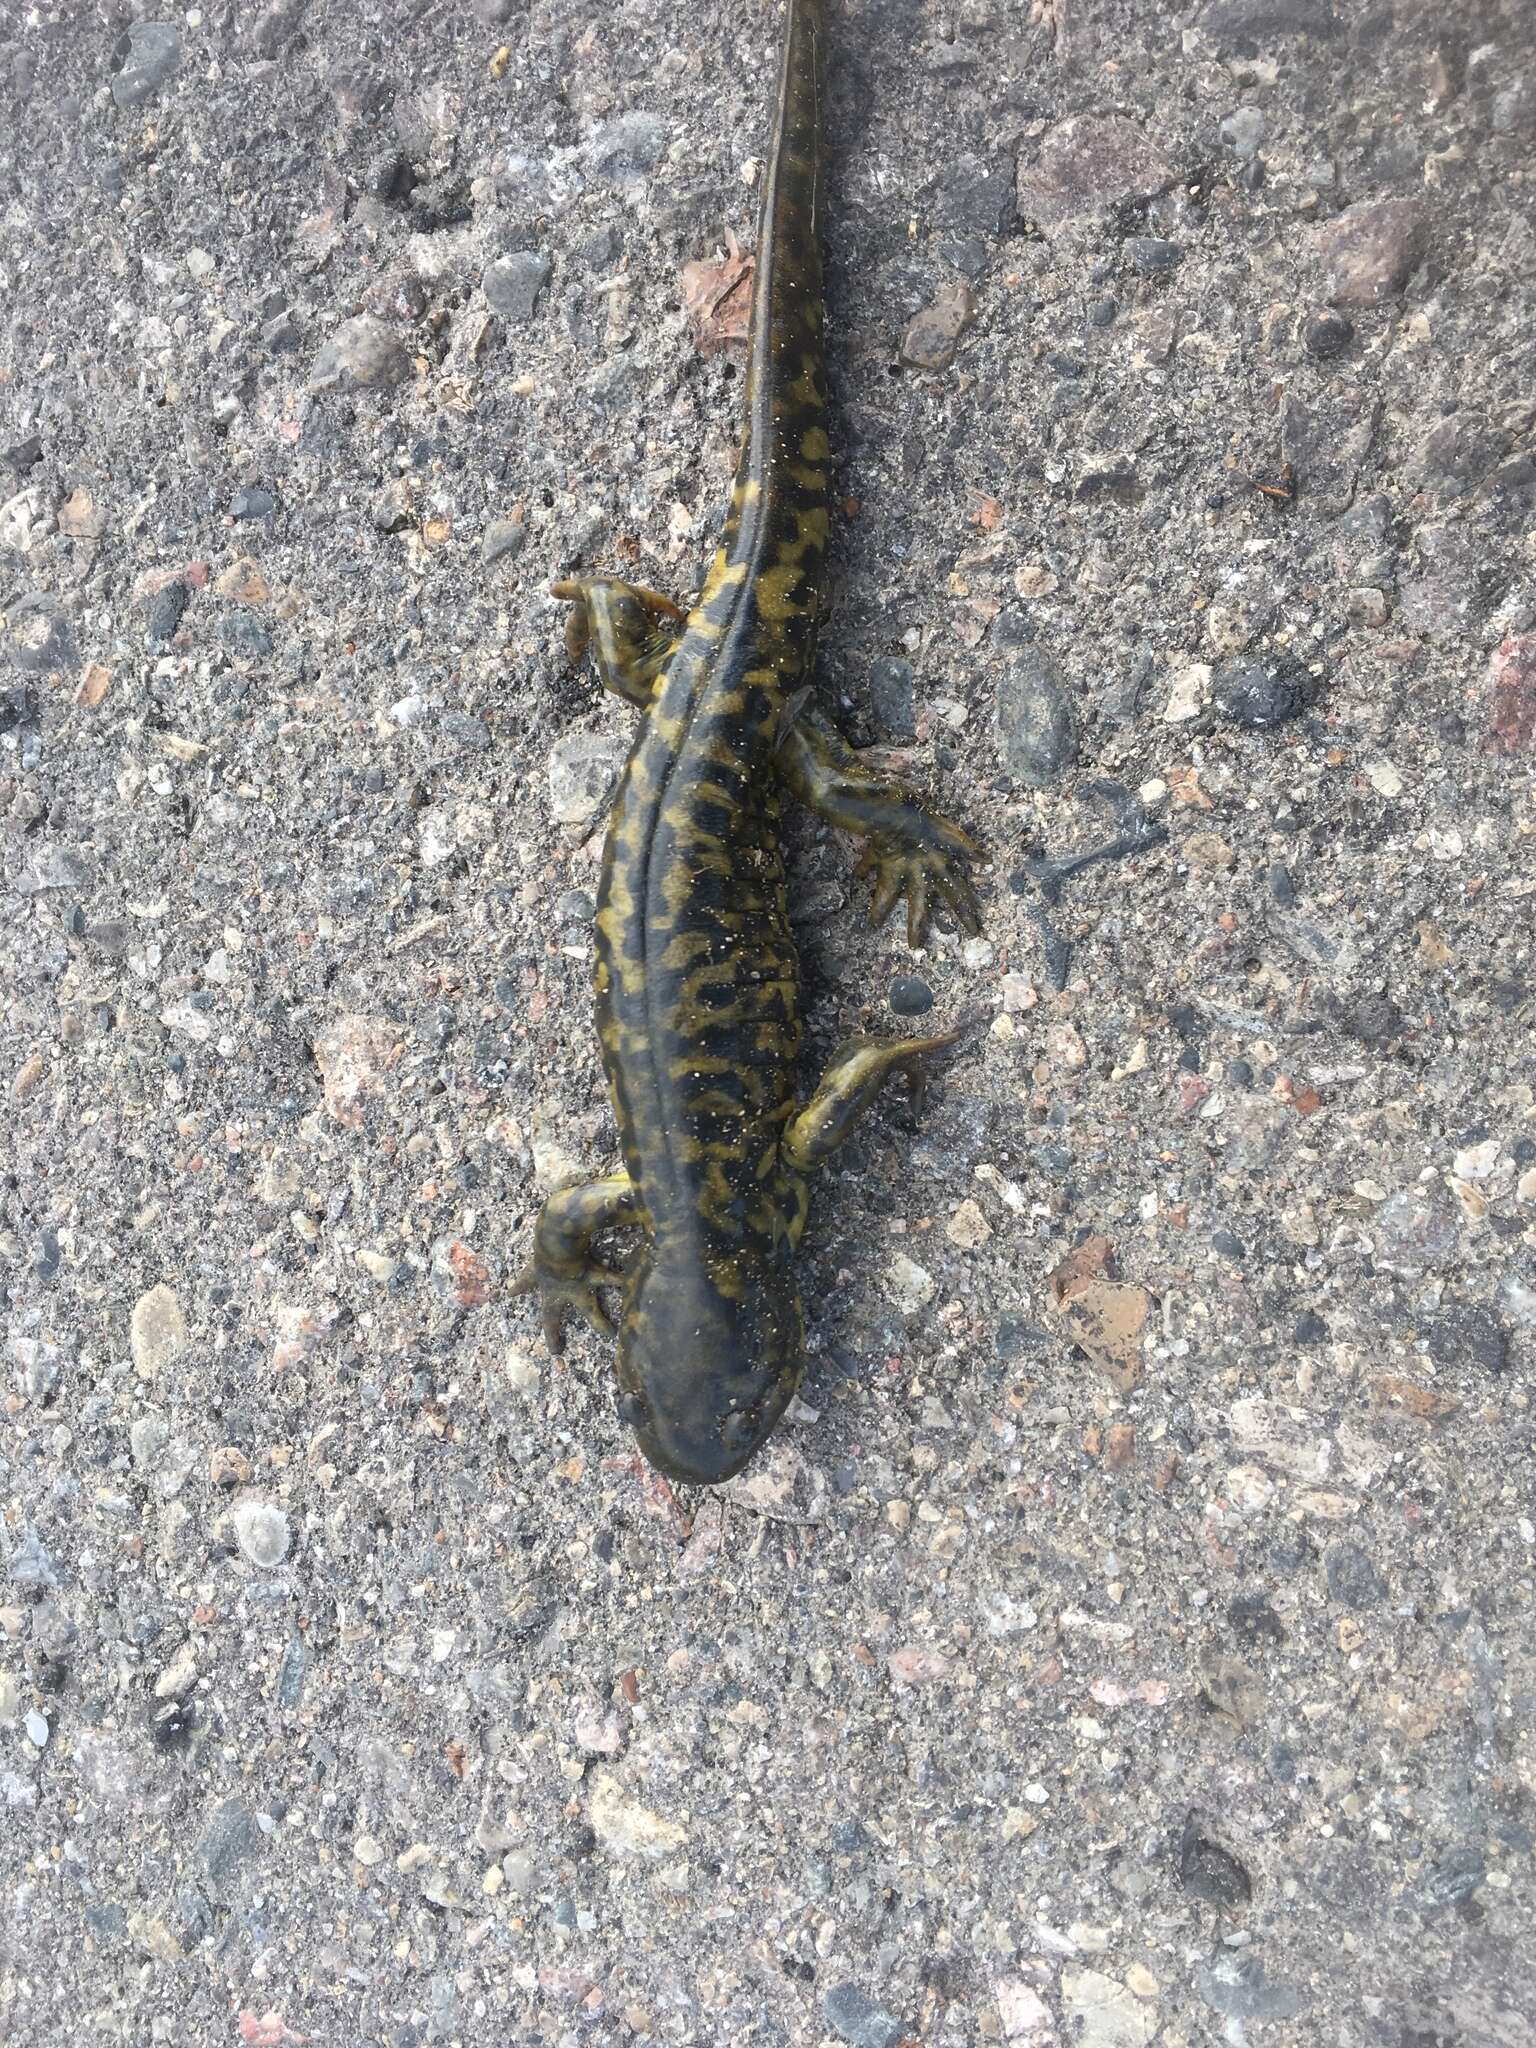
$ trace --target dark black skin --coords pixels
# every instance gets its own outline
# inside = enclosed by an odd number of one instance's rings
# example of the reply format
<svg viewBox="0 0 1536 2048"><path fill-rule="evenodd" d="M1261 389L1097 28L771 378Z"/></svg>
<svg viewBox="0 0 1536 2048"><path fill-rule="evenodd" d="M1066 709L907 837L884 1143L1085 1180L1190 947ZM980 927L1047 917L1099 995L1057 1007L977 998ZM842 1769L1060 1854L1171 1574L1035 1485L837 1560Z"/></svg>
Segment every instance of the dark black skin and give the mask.
<svg viewBox="0 0 1536 2048"><path fill-rule="evenodd" d="M620 1411L658 1472L691 1483L716 1484L739 1472L776 1425L804 1372L803 1320L791 1262L808 1214L808 1174L841 1140L888 1075L952 1040L855 1039L842 1047L808 1104L798 1102L799 967L788 918L780 840L781 791L787 790L863 840L879 919L906 893L912 943L921 944L931 904L942 901L968 930L979 928L966 866L977 850L961 832L867 771L847 747L800 711L814 659L832 494L821 358L821 0L790 0L775 145L765 182L749 339L745 435L722 541L698 604L689 614L654 591L611 580L570 579L555 588L576 606L567 643L574 656L590 648L604 682L645 714L610 817L595 926L597 1024L622 1144L624 1172L549 1197L520 1287L542 1291L548 1340L558 1350L568 1312L610 1328L597 1289L620 1278L593 1260L592 1236L608 1228L638 1228L642 1242L624 1281L618 1352Z"/></svg>

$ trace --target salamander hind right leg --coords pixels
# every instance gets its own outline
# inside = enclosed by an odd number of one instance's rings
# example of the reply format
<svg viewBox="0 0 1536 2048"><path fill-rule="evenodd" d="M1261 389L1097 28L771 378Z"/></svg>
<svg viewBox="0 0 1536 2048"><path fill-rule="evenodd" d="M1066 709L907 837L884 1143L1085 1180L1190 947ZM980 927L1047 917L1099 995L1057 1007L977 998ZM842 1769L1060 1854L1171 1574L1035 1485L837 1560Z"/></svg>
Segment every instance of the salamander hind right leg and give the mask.
<svg viewBox="0 0 1536 2048"><path fill-rule="evenodd" d="M585 1318L602 1335L612 1335L614 1326L598 1295L600 1287L621 1285L625 1275L596 1259L591 1239L605 1229L639 1227L640 1218L631 1181L622 1173L552 1193L544 1203L536 1224L532 1255L510 1289L513 1296L536 1292L541 1296L544 1332L551 1352L558 1356L564 1348L564 1325L569 1316Z"/></svg>
<svg viewBox="0 0 1536 2048"><path fill-rule="evenodd" d="M964 1022L952 1031L926 1038L901 1039L863 1035L849 1038L837 1048L808 1104L788 1123L780 1146L787 1165L802 1173L818 1167L850 1134L892 1073L905 1072L915 1099L920 1096L926 1060L956 1044L972 1027Z"/></svg>
<svg viewBox="0 0 1536 2048"><path fill-rule="evenodd" d="M550 587L553 595L572 604L566 630L566 651L574 665L590 650L602 681L607 688L641 709L648 707L657 680L678 643L685 611L670 599L652 589L611 578L561 580Z"/></svg>

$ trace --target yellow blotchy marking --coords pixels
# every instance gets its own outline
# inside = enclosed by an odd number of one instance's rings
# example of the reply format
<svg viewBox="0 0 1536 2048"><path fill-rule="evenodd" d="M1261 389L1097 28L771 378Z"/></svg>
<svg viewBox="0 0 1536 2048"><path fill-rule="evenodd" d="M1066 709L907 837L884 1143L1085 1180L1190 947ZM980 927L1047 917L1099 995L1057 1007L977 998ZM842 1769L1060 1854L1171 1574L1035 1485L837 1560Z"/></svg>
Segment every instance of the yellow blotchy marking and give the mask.
<svg viewBox="0 0 1536 2048"><path fill-rule="evenodd" d="M802 464L793 466L788 473L795 483L808 492L823 492L827 487L827 471Z"/></svg>
<svg viewBox="0 0 1536 2048"><path fill-rule="evenodd" d="M730 1260L711 1259L708 1263L711 1285L716 1293L725 1300L740 1301L745 1299L746 1292L745 1281L735 1262Z"/></svg>
<svg viewBox="0 0 1536 2048"><path fill-rule="evenodd" d="M699 1116L744 1116L746 1112L744 1106L727 1089L706 1090L691 1098L688 1106L691 1112Z"/></svg>
<svg viewBox="0 0 1536 2048"><path fill-rule="evenodd" d="M803 458L809 463L824 463L830 459L830 443L825 429L818 425L809 428L802 437L800 451Z"/></svg>
<svg viewBox="0 0 1536 2048"><path fill-rule="evenodd" d="M708 934L701 932L686 932L677 935L671 940L661 957L660 965L664 970L680 972L710 953L712 941Z"/></svg>
<svg viewBox="0 0 1536 2048"><path fill-rule="evenodd" d="M829 534L829 510L823 505L797 509L796 516L801 545L821 549L825 548Z"/></svg>
<svg viewBox="0 0 1536 2048"><path fill-rule="evenodd" d="M786 396L797 405L819 410L823 404L817 384L818 365L814 356L804 356L801 360L801 372L799 377L785 387Z"/></svg>
<svg viewBox="0 0 1536 2048"><path fill-rule="evenodd" d="M682 1055L674 1055L669 1063L670 1078L679 1083L689 1081L707 1074L720 1074L734 1072L734 1063L729 1057L696 1052Z"/></svg>
<svg viewBox="0 0 1536 2048"><path fill-rule="evenodd" d="M791 600L804 579L797 562L787 561L763 572L758 579L754 593L758 612L763 619L776 623L798 616L805 609Z"/></svg>

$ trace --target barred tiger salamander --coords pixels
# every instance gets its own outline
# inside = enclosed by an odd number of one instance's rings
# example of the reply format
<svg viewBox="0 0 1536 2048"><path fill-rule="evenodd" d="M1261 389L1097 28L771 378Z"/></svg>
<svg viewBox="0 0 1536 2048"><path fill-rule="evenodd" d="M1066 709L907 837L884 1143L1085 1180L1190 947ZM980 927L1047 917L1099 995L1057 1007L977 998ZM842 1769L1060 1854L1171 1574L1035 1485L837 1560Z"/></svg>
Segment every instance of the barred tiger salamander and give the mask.
<svg viewBox="0 0 1536 2048"><path fill-rule="evenodd" d="M793 1260L807 1217L809 1173L836 1148L894 1070L908 1073L956 1037L854 1037L842 1044L807 1102L795 1092L801 1040L798 964L787 915L779 815L784 791L864 841L857 873L873 875L872 921L882 922L904 894L910 943L920 945L938 903L968 932L980 928L968 867L978 850L964 833L874 774L803 706L814 657L831 498L822 360L821 207L821 0L790 0L773 147L764 181L748 343L745 431L722 541L693 610L627 581L578 577L553 586L572 605L566 642L574 660L590 649L601 681L643 714L607 829L595 928L596 1021L622 1145L623 1171L548 1196L517 1292L541 1291L548 1342L558 1352L571 1313L612 1333L598 1290L623 1286L617 1361L619 1408L655 1469L681 1481L719 1483L739 1471L771 1432L802 1377L805 1339ZM640 1232L639 1250L623 1274L600 1263L592 1240L611 1228Z"/></svg>

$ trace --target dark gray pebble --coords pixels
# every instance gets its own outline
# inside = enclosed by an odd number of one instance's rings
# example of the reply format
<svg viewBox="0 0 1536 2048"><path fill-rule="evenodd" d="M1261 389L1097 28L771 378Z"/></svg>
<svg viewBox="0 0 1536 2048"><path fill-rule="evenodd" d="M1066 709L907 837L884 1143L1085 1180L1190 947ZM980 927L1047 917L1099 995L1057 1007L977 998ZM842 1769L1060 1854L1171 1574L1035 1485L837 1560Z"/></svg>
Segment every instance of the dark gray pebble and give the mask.
<svg viewBox="0 0 1536 2048"><path fill-rule="evenodd" d="M270 654L273 646L272 633L262 621L245 611L228 615L221 625L221 637L226 647L237 656L251 659L260 658Z"/></svg>
<svg viewBox="0 0 1536 2048"><path fill-rule="evenodd" d="M1228 723L1248 730L1269 731L1298 716L1311 699L1311 678L1301 663L1289 658L1270 660L1242 659L1225 663L1218 669L1213 682L1213 701L1219 716Z"/></svg>
<svg viewBox="0 0 1536 2048"><path fill-rule="evenodd" d="M290 311L282 310L264 321L259 331L260 344L266 353L275 354L290 352L298 348L301 337Z"/></svg>
<svg viewBox="0 0 1536 2048"><path fill-rule="evenodd" d="M437 723L444 736L468 751L483 751L491 746L491 734L481 719L471 714L449 711L440 714Z"/></svg>
<svg viewBox="0 0 1536 2048"><path fill-rule="evenodd" d="M1355 1009L1352 1021L1355 1034L1367 1045L1382 1046L1388 1044L1400 1034L1402 1027L1402 1015L1396 1004L1388 996L1374 996L1363 1000Z"/></svg>
<svg viewBox="0 0 1536 2048"><path fill-rule="evenodd" d="M1242 1260L1246 1255L1245 1245L1231 1232L1224 1229L1219 1229L1213 1233L1211 1241L1213 1248L1223 1257L1236 1261Z"/></svg>
<svg viewBox="0 0 1536 2048"><path fill-rule="evenodd" d="M229 1888L243 1864L262 1840L255 1816L237 1800L230 1799L220 1803L210 1815L198 1840L195 1853L208 1889L216 1897Z"/></svg>
<svg viewBox="0 0 1536 2048"><path fill-rule="evenodd" d="M936 226L990 236L1003 234L1011 222L1014 209L1012 163L1004 162L990 166L969 155L958 157L940 179L935 193L934 214Z"/></svg>
<svg viewBox="0 0 1536 2048"><path fill-rule="evenodd" d="M113 98L119 108L135 107L146 100L177 71L181 60L181 38L173 24L159 22L139 22L128 31L128 49L122 65L111 85Z"/></svg>
<svg viewBox="0 0 1536 2048"><path fill-rule="evenodd" d="M1332 1545L1326 1554L1325 1569L1330 1596L1349 1608L1364 1611L1380 1606L1389 1589L1365 1549L1357 1543L1344 1541Z"/></svg>
<svg viewBox="0 0 1536 2048"><path fill-rule="evenodd" d="M1317 314L1307 320L1303 334L1304 344L1308 352L1317 360L1330 360L1344 352L1353 340L1355 332L1353 322L1342 312L1330 311Z"/></svg>
<svg viewBox="0 0 1536 2048"><path fill-rule="evenodd" d="M349 386L361 388L386 388L400 384L410 375L411 365L405 350L390 327L371 315L361 315L342 323L318 353L311 379L311 390L321 392Z"/></svg>
<svg viewBox="0 0 1536 2048"><path fill-rule="evenodd" d="M60 599L51 592L29 591L15 598L6 608L3 656L24 674L46 674L74 666L75 655L69 617Z"/></svg>
<svg viewBox="0 0 1536 2048"><path fill-rule="evenodd" d="M1180 1842L1178 1861L1178 1875L1182 1887L1192 1895L1221 1909L1230 1911L1246 1904L1252 1896L1252 1884L1246 1868L1236 1857L1206 1834L1192 1813L1187 1818Z"/></svg>
<svg viewBox="0 0 1536 2048"><path fill-rule="evenodd" d="M1179 244L1164 239L1151 237L1132 237L1125 245L1133 265L1143 276L1165 273L1176 267L1182 259L1183 251Z"/></svg>
<svg viewBox="0 0 1536 2048"><path fill-rule="evenodd" d="M1305 1310L1298 1318L1294 1327L1294 1340L1301 1345L1314 1346L1327 1341L1329 1334L1328 1324L1312 1310Z"/></svg>
<svg viewBox="0 0 1536 2048"><path fill-rule="evenodd" d="M932 1008L934 1000L933 991L923 979L914 975L902 975L893 980L889 993L890 1006L898 1015L911 1016L922 1014Z"/></svg>
<svg viewBox="0 0 1536 2048"><path fill-rule="evenodd" d="M986 269L989 258L989 244L977 235L946 240L939 245L939 252L943 259L967 278L973 281L979 278Z"/></svg>
<svg viewBox="0 0 1536 2048"><path fill-rule="evenodd" d="M1465 1366L1492 1373L1503 1372L1508 1364L1508 1338L1505 1329L1490 1310L1476 1305L1458 1304L1448 1309L1431 1325L1427 1334L1427 1349L1432 1360L1445 1367Z"/></svg>
<svg viewBox="0 0 1536 2048"><path fill-rule="evenodd" d="M1271 1980L1260 1956L1252 1950L1224 1951L1216 1960L1200 1965L1197 1979L1202 1998L1217 2011L1237 2021L1258 2021L1293 2018L1306 2006L1306 1995L1299 1985L1283 1980Z"/></svg>
<svg viewBox="0 0 1536 2048"><path fill-rule="evenodd" d="M1076 741L1066 694L1043 654L1030 648L1009 665L999 685L996 716L1005 762L1010 772L1029 788L1044 788L1054 781L1076 758Z"/></svg>
<svg viewBox="0 0 1536 2048"><path fill-rule="evenodd" d="M253 520L267 517L276 507L276 497L272 491L262 486L251 486L239 490L231 501L230 510L231 516L237 520Z"/></svg>
<svg viewBox="0 0 1536 2048"><path fill-rule="evenodd" d="M191 593L188 585L176 578L163 586L151 599L146 632L146 646L150 652L163 652L171 646L183 615L190 601Z"/></svg>
<svg viewBox="0 0 1536 2048"><path fill-rule="evenodd" d="M595 905L593 899L585 890L572 889L564 892L557 901L556 914L561 924L590 924L595 916Z"/></svg>
<svg viewBox="0 0 1536 2048"><path fill-rule="evenodd" d="M1245 1641L1256 1643L1267 1641L1281 1644L1286 1638L1286 1630L1272 1606L1261 1594L1238 1595L1231 1601L1227 1611L1229 1623L1235 1634Z"/></svg>
<svg viewBox="0 0 1536 2048"><path fill-rule="evenodd" d="M827 2021L841 2040L853 2048L896 2048L903 2031L901 2021L879 2006L855 1984L844 1983L829 1988L823 1996L822 2005Z"/></svg>
<svg viewBox="0 0 1536 2048"><path fill-rule="evenodd" d="M1115 322L1119 309L1118 302L1113 296L1104 296L1094 301L1088 309L1087 317L1090 325L1099 329L1106 329Z"/></svg>
<svg viewBox="0 0 1536 2048"><path fill-rule="evenodd" d="M916 732L915 713L914 676L911 662L898 657L886 657L873 662L870 674L870 698L875 724L886 737L911 738Z"/></svg>
<svg viewBox="0 0 1536 2048"><path fill-rule="evenodd" d="M482 278L482 288L491 309L509 322L522 322L530 318L551 272L550 258L536 250L522 250L499 258L486 268Z"/></svg>
<svg viewBox="0 0 1536 2048"><path fill-rule="evenodd" d="M578 259L585 268L599 272L612 268L618 260L622 247L622 241L616 229L609 223L598 228L580 244L577 253Z"/></svg>

